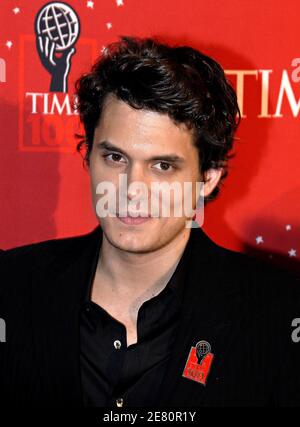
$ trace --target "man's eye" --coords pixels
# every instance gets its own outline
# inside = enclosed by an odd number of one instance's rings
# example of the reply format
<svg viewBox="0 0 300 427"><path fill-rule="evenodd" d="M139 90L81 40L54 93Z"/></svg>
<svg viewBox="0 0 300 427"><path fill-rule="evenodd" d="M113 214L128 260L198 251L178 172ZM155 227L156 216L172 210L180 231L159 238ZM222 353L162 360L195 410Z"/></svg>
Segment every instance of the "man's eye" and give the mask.
<svg viewBox="0 0 300 427"><path fill-rule="evenodd" d="M106 160L108 160L118 163L120 163L120 161L123 157L123 156L117 153L109 153L111 154L107 154L103 156Z"/></svg>
<svg viewBox="0 0 300 427"><path fill-rule="evenodd" d="M161 165L161 166L157 168L162 171L167 171L172 170L170 169L174 167L170 164L166 162L160 162L155 165Z"/></svg>

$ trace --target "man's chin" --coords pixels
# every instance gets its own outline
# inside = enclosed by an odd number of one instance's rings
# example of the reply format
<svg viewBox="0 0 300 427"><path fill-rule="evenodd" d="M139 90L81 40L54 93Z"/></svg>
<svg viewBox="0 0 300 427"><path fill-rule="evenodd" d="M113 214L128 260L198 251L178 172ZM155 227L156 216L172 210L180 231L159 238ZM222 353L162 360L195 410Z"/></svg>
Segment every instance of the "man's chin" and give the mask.
<svg viewBox="0 0 300 427"><path fill-rule="evenodd" d="M141 242L140 238L137 240L117 238L120 237L118 235L116 239L113 237L109 240L112 245L116 248L122 251L139 254L140 253L146 253L150 251L151 251L151 243L150 245L145 242Z"/></svg>

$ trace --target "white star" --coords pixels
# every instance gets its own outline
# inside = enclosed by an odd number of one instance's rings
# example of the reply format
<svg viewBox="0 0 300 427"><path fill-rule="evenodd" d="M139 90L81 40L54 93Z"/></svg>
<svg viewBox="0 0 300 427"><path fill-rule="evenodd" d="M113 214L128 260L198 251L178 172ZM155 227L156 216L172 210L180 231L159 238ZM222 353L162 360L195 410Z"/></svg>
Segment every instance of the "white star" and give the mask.
<svg viewBox="0 0 300 427"><path fill-rule="evenodd" d="M9 48L7 49L11 49L12 45L13 45L12 41L8 40L6 43L6 46Z"/></svg>
<svg viewBox="0 0 300 427"><path fill-rule="evenodd" d="M296 257L296 250L294 249L290 249L290 251L288 251L290 257Z"/></svg>
<svg viewBox="0 0 300 427"><path fill-rule="evenodd" d="M92 1L87 1L87 8L89 8L93 9L94 7L94 2Z"/></svg>
<svg viewBox="0 0 300 427"><path fill-rule="evenodd" d="M264 242L263 239L263 237L261 236L257 236L256 239L256 243L259 244Z"/></svg>
<svg viewBox="0 0 300 427"><path fill-rule="evenodd" d="M108 29L111 29L112 27L112 25L109 21L106 25Z"/></svg>
<svg viewBox="0 0 300 427"><path fill-rule="evenodd" d="M292 227L291 226L290 224L287 224L285 228L286 228L287 231L290 231Z"/></svg>
<svg viewBox="0 0 300 427"><path fill-rule="evenodd" d="M20 8L18 7L14 7L16 8L12 9L15 15L16 14L20 13Z"/></svg>
<svg viewBox="0 0 300 427"><path fill-rule="evenodd" d="M116 0L117 6L123 6L124 4L123 5L123 0Z"/></svg>

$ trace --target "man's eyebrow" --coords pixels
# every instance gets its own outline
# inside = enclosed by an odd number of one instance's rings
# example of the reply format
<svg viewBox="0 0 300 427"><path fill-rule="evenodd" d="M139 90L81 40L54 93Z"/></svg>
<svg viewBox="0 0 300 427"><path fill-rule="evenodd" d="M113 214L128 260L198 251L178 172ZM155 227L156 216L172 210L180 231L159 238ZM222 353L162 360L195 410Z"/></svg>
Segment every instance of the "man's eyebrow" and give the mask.
<svg viewBox="0 0 300 427"><path fill-rule="evenodd" d="M186 162L184 158L179 156L176 154L168 154L166 155L155 155L146 160L148 160L152 161L153 160L160 160L177 163L181 163ZM109 142L110 141L102 141L96 143L97 148L104 149L110 151L114 151L120 153L129 158L131 157L125 152L125 151Z"/></svg>

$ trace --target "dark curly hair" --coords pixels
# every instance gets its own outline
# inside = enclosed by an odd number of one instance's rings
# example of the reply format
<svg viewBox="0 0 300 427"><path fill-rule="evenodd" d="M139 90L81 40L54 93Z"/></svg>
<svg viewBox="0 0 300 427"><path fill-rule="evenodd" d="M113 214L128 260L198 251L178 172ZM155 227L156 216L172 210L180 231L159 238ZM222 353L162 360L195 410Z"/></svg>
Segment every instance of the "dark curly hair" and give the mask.
<svg viewBox="0 0 300 427"><path fill-rule="evenodd" d="M89 158L92 147L95 129L100 117L105 98L110 92L135 109L146 109L168 115L175 124L185 123L188 129L192 130L193 140L199 151L200 172L202 173L211 168L224 168L218 184L204 200L204 204L216 198L223 180L228 174L228 160L235 155L230 153L235 138L234 134L241 120L236 93L226 78L222 67L212 58L188 46L171 46L161 43L156 37L146 38L119 36L120 40L108 45L92 67L90 72L82 75L75 83L76 97L75 107L83 124L85 133L77 145L78 153L85 147L84 164L89 166Z"/></svg>

